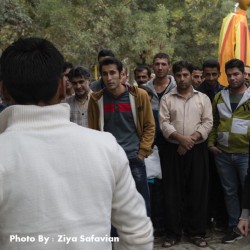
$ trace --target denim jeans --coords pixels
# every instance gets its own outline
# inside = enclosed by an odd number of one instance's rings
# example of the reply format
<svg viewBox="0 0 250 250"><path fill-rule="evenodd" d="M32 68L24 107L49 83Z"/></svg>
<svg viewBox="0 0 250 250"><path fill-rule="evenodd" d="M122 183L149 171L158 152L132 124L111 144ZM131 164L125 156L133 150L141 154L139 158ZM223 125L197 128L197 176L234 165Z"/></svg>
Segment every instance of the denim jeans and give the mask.
<svg viewBox="0 0 250 250"><path fill-rule="evenodd" d="M129 163L132 175L134 179L136 186L137 190L142 196L144 198L147 212L147 214L149 217L151 213L150 204L150 199L149 190L148 186L147 179L146 169L144 161L137 157L129 159Z"/></svg>
<svg viewBox="0 0 250 250"><path fill-rule="evenodd" d="M215 155L215 159L216 165L223 189L224 193L224 197L229 218L229 227L233 227L237 226L239 220L241 209L240 193L241 193L244 186L245 177L247 173L249 156L248 154L231 154L223 152Z"/></svg>

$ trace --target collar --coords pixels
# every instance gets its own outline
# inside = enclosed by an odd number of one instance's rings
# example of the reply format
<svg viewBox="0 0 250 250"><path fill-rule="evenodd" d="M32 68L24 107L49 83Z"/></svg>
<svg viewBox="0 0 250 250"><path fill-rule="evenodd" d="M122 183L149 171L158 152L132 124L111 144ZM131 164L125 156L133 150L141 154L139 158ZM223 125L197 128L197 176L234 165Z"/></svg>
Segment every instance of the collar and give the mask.
<svg viewBox="0 0 250 250"><path fill-rule="evenodd" d="M177 89L177 85L174 89L173 87L173 90L170 92L168 92L172 95L180 95ZM197 93L200 91L195 90L192 86L192 95Z"/></svg>
<svg viewBox="0 0 250 250"><path fill-rule="evenodd" d="M6 129L11 130L24 130L31 129L42 130L47 127L55 128L67 123L70 124L70 119L69 121L70 113L70 106L66 103L61 103L59 104L46 106L26 105L13 105L8 107L3 111L1 112L0 117L0 133L4 132Z"/></svg>
<svg viewBox="0 0 250 250"><path fill-rule="evenodd" d="M216 88L211 87L211 85L210 85L205 81L204 80L204 85L207 91L208 90L217 91L218 93L218 91L223 89L223 87L218 81L216 87Z"/></svg>

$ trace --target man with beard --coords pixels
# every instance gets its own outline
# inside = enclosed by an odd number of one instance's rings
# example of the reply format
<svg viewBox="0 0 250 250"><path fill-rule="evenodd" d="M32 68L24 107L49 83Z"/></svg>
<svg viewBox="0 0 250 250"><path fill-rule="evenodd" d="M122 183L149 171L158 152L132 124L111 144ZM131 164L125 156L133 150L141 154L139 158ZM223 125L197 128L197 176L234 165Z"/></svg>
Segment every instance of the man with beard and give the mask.
<svg viewBox="0 0 250 250"><path fill-rule="evenodd" d="M213 103L213 113L214 119L213 128L209 136L208 145L210 150L215 156L215 161L222 185L224 193L224 197L229 218L228 223L229 231L227 235L222 239L222 243L231 243L242 237L237 227L239 220L241 209L240 194L244 186L244 182L248 167L249 155L249 151L250 104L250 90L246 85L244 77L244 63L238 59L232 59L225 64L225 69L229 86L215 95Z"/></svg>
<svg viewBox="0 0 250 250"><path fill-rule="evenodd" d="M173 76L169 75L169 71L171 70L171 63L169 55L165 53L157 53L154 57L152 67L155 75L156 76L144 85L152 95L151 101L151 105L153 112L156 127L154 144L158 149L161 165L164 157L165 152L165 140L159 125L158 113L159 111L159 105L161 98L172 90L176 85L175 81ZM151 195L153 201L152 208L152 217L151 217L155 231L154 231L156 236L160 231L160 234L165 231L164 218L164 208L163 199L162 180L156 178L155 181L153 191Z"/></svg>
<svg viewBox="0 0 250 250"><path fill-rule="evenodd" d="M111 57L115 57L114 53L111 50L107 49L103 49L99 51L98 56L98 62L100 65L100 62L106 58ZM103 78L99 78L99 79L95 81L90 84L90 87L93 92L97 92L103 89L104 87L105 89L105 85L102 79Z"/></svg>
<svg viewBox="0 0 250 250"><path fill-rule="evenodd" d="M194 66L194 69L192 73L192 86L196 89L201 85L204 79L203 76L203 71L200 67L196 66Z"/></svg>
<svg viewBox="0 0 250 250"><path fill-rule="evenodd" d="M68 74L69 81L70 81L73 87L75 94L74 96L71 96L66 99L66 101L70 106L70 121L84 127L88 127L88 114L87 112L89 99L92 92L89 87L90 83L90 74L89 72L86 68L79 66L70 70Z"/></svg>
<svg viewBox="0 0 250 250"><path fill-rule="evenodd" d="M144 84L145 84L150 80L151 76L151 71L149 67L150 66L144 65L139 65L135 68L134 73L134 77L136 82L139 87Z"/></svg>
<svg viewBox="0 0 250 250"><path fill-rule="evenodd" d="M193 89L192 84L192 77L193 65L185 61L180 61L173 64L173 71L177 86L169 93L161 98L159 114L159 123L166 141L165 152L165 156L163 160L162 171L165 204L166 232L166 238L163 247L171 247L180 241L183 231L194 245L201 247L205 247L207 243L204 238L206 231L206 214L207 202L208 180L208 156L206 139L212 127L212 107L209 98L204 94Z"/></svg>
<svg viewBox="0 0 250 250"><path fill-rule="evenodd" d="M227 223L228 219L227 217L225 203L223 197L223 192L219 176L216 167L214 159L214 154L209 151L209 187L208 210L208 214L207 219L208 227L216 231L224 231L227 227ZM223 86L217 81L220 76L220 65L218 61L213 59L209 59L204 61L202 67L203 71L204 81L197 89L199 91L207 95L210 98L211 104L214 98L217 93L223 89Z"/></svg>
<svg viewBox="0 0 250 250"><path fill-rule="evenodd" d="M220 78L220 65L218 61L211 59L209 59L205 61L204 62L202 66L204 80L201 84L197 89L199 91L205 94L210 98L211 102L212 102L215 95L217 93L224 88L223 87L218 81L219 76Z"/></svg>

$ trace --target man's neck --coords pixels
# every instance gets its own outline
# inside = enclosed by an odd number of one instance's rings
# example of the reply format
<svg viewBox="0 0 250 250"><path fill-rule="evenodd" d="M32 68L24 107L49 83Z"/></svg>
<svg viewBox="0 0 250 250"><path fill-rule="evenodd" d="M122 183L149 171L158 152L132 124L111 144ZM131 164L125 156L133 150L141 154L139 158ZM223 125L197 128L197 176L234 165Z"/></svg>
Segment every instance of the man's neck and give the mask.
<svg viewBox="0 0 250 250"><path fill-rule="evenodd" d="M240 88L235 89L229 88L231 94L239 95L244 93L248 88L246 85L247 84L243 84Z"/></svg>
<svg viewBox="0 0 250 250"><path fill-rule="evenodd" d="M161 86L168 85L170 81L169 77L168 76L164 76L166 77L160 78L156 77L153 82L155 86Z"/></svg>
<svg viewBox="0 0 250 250"><path fill-rule="evenodd" d="M80 96L75 95L75 98L77 102L81 103L85 101L86 101L87 97L89 92L86 92L84 95Z"/></svg>
<svg viewBox="0 0 250 250"><path fill-rule="evenodd" d="M191 96L192 92L193 94L193 89L191 85L189 88L185 89L178 89L178 86L177 88L178 94L186 98L190 96Z"/></svg>
<svg viewBox="0 0 250 250"><path fill-rule="evenodd" d="M161 93L166 89L170 82L170 78L169 80L168 76L163 77L165 78L155 78L153 82L154 87L156 92L159 93Z"/></svg>
<svg viewBox="0 0 250 250"><path fill-rule="evenodd" d="M206 82L207 85L214 89L217 89L219 83L217 82L219 81L212 83Z"/></svg>
<svg viewBox="0 0 250 250"><path fill-rule="evenodd" d="M111 93L114 97L118 97L119 96L126 91L126 86L121 84L117 87L117 88L109 90L107 89L109 93Z"/></svg>

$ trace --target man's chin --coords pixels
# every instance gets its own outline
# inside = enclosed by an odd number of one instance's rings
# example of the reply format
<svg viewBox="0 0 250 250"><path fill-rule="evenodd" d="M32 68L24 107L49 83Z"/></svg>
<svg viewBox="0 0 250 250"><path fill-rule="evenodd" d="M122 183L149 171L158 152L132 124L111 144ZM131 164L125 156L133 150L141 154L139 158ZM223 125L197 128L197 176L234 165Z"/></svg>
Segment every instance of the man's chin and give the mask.
<svg viewBox="0 0 250 250"><path fill-rule="evenodd" d="M80 98L79 99L84 97L86 94L86 92L83 93L79 93L75 92L76 97Z"/></svg>

